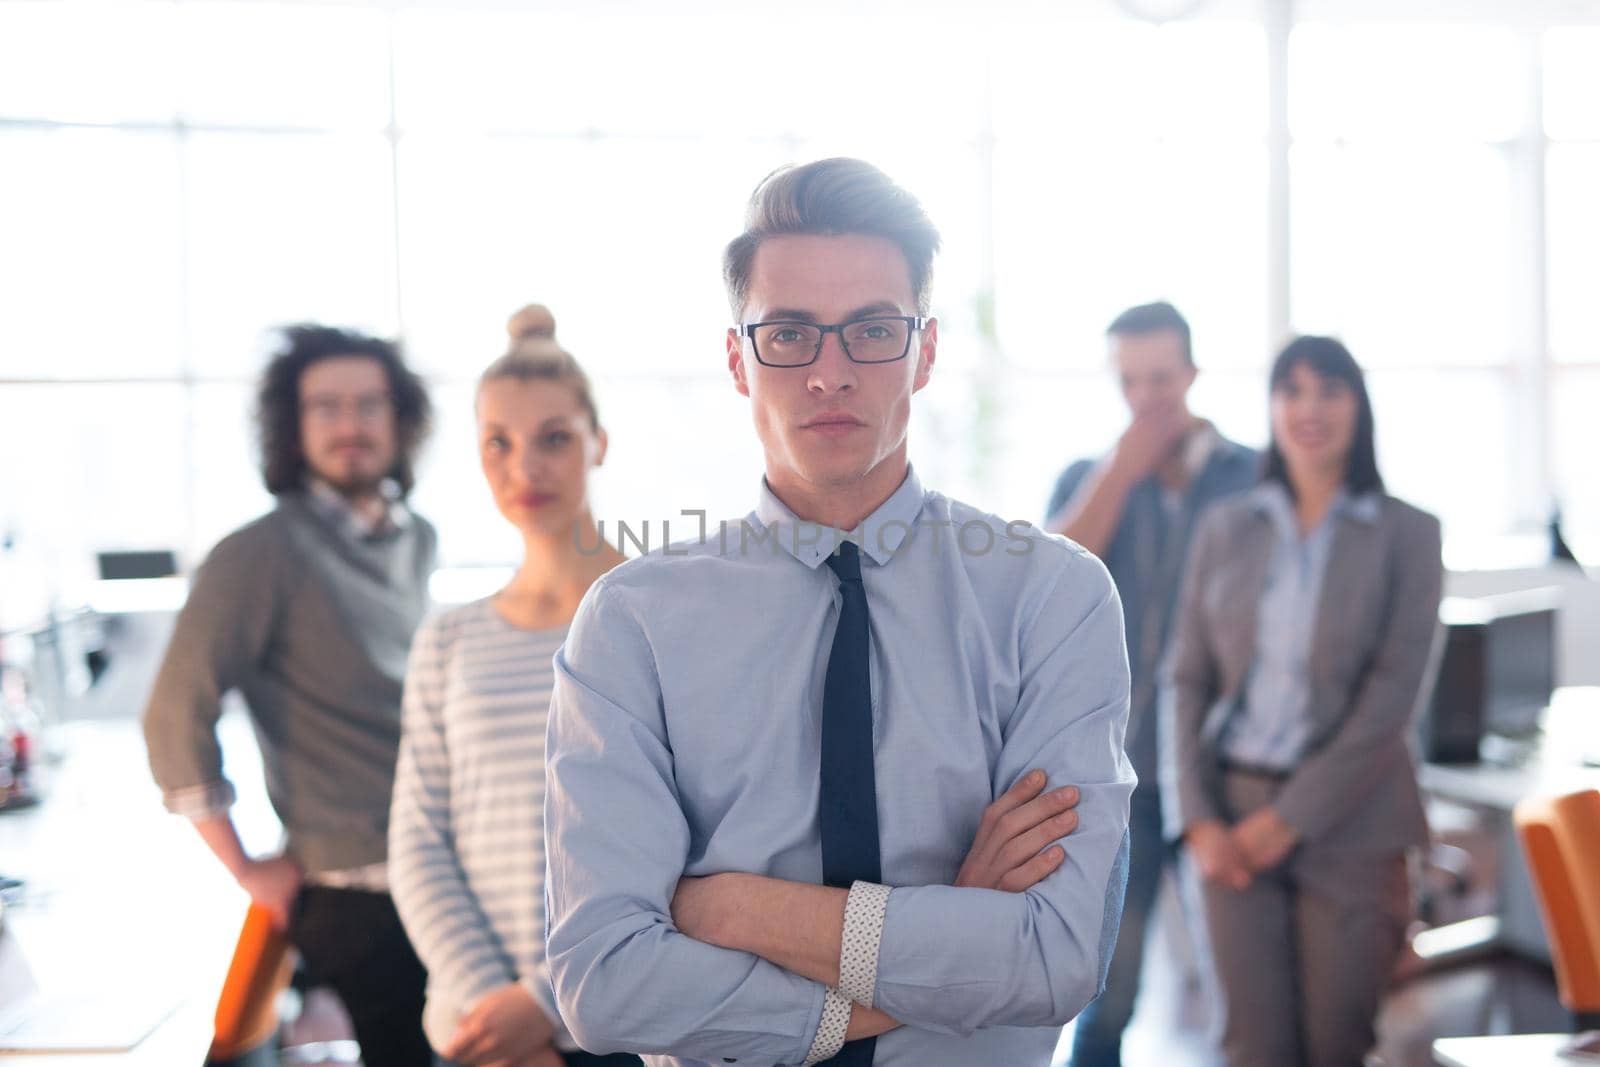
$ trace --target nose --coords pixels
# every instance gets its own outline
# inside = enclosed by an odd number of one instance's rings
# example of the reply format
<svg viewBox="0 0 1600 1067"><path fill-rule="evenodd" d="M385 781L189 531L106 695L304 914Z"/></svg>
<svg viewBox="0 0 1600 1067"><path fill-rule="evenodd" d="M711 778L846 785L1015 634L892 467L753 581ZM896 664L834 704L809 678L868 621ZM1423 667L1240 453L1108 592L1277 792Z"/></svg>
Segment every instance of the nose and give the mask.
<svg viewBox="0 0 1600 1067"><path fill-rule="evenodd" d="M847 391L855 387L857 380L856 366L845 353L840 335L835 331L823 335L822 348L816 360L809 366L808 387L811 391L826 394Z"/></svg>
<svg viewBox="0 0 1600 1067"><path fill-rule="evenodd" d="M535 483L542 472L544 464L543 458L538 449L530 447L522 447L516 459L515 466L523 481L530 484Z"/></svg>

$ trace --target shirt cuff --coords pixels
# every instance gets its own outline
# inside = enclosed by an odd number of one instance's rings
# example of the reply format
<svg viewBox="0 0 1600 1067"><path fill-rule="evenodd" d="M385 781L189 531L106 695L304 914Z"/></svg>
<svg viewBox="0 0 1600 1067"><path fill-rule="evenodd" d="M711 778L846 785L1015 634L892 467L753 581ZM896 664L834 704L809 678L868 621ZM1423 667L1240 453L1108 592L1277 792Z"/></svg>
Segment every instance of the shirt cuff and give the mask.
<svg viewBox="0 0 1600 1067"><path fill-rule="evenodd" d="M165 807L172 813L197 822L227 814L236 799L235 788L224 779L207 784L168 791L163 796Z"/></svg>
<svg viewBox="0 0 1600 1067"><path fill-rule="evenodd" d="M880 946L891 887L864 881L855 881L850 888L846 904L840 955L840 972L839 991L851 1001L869 1008L874 1006Z"/></svg>
<svg viewBox="0 0 1600 1067"><path fill-rule="evenodd" d="M835 1056L844 1045L852 1010L852 1001L836 989L828 988L825 994L824 1006L816 1035L803 1064L810 1065L820 1063Z"/></svg>

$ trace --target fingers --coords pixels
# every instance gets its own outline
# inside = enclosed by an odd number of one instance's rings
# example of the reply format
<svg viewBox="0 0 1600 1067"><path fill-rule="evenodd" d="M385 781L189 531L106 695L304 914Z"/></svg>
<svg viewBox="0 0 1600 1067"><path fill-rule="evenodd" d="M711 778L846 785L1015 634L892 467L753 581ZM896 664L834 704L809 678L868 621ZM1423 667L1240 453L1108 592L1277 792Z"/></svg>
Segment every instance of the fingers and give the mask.
<svg viewBox="0 0 1600 1067"><path fill-rule="evenodd" d="M1216 841L1196 854L1202 876L1206 881L1218 886L1238 891L1248 888L1254 877L1249 861L1228 839L1224 838Z"/></svg>
<svg viewBox="0 0 1600 1067"><path fill-rule="evenodd" d="M448 1060L472 1063L483 1059L481 1046L487 1036L482 1021L478 1016L470 1014L459 1023L448 1044L440 1051L444 1058Z"/></svg>
<svg viewBox="0 0 1600 1067"><path fill-rule="evenodd" d="M468 1064L477 1064L505 1057L505 1051L500 1035L486 1025L475 1039L462 1050L461 1059Z"/></svg>
<svg viewBox="0 0 1600 1067"><path fill-rule="evenodd" d="M1039 795L1046 785L1046 774L1041 770L1035 769L1022 776L1019 780L992 802L985 810L984 821L995 821Z"/></svg>
<svg viewBox="0 0 1600 1067"><path fill-rule="evenodd" d="M1056 845L1040 853L1021 865L1013 869L1001 878L999 888L1008 892L1022 892L1037 884L1055 870L1064 860L1064 850L1060 845Z"/></svg>
<svg viewBox="0 0 1600 1067"><path fill-rule="evenodd" d="M1066 786L1051 791L1026 802L1000 818L995 828L1001 842L1006 843L1047 822L1054 817L1075 807L1080 799L1080 791L1074 786Z"/></svg>
<svg viewBox="0 0 1600 1067"><path fill-rule="evenodd" d="M1039 853L1053 842L1071 834L1080 823L1076 811L1068 810L1051 816L1003 845L998 856L998 862L1003 869L1010 869L1018 866Z"/></svg>
<svg viewBox="0 0 1600 1067"><path fill-rule="evenodd" d="M1253 880L1252 874L1242 865L1225 865L1214 869L1204 875L1207 881L1220 887L1238 891L1248 888Z"/></svg>
<svg viewBox="0 0 1600 1067"><path fill-rule="evenodd" d="M1239 866L1248 877L1258 874L1275 866L1282 857L1272 842L1256 830L1260 823L1252 824L1242 824L1233 831L1230 841Z"/></svg>

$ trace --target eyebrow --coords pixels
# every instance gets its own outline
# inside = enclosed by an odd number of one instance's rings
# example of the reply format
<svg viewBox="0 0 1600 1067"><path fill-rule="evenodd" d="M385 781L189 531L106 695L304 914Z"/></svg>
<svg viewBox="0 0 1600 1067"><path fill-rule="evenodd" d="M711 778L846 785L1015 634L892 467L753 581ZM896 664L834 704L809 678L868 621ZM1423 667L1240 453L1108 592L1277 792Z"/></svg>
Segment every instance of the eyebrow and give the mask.
<svg viewBox="0 0 1600 1067"><path fill-rule="evenodd" d="M848 313L841 321L848 322L865 317L880 315L890 315L897 316L903 314L898 303L886 300L881 300L857 308ZM761 321L790 321L816 324L820 318L814 313L806 310L790 308L779 308L771 310Z"/></svg>
<svg viewBox="0 0 1600 1067"><path fill-rule="evenodd" d="M333 389L302 394L299 399L302 403L326 400L341 401L347 399L352 399L358 402L363 400L374 399L386 399L392 394L387 390L368 390L356 392L345 392Z"/></svg>
<svg viewBox="0 0 1600 1067"><path fill-rule="evenodd" d="M551 429L567 428L574 415L556 415L543 420L538 426L538 431L542 432ZM509 432L509 428L492 420L485 420L482 424L482 432Z"/></svg>

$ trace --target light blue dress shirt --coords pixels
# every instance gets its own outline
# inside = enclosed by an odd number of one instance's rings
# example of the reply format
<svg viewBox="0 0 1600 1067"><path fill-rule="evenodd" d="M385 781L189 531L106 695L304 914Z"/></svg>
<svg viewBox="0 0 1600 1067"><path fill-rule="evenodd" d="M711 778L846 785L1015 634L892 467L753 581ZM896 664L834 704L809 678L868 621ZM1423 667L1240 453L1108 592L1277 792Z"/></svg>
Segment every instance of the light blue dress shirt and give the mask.
<svg viewBox="0 0 1600 1067"><path fill-rule="evenodd" d="M876 1067L1048 1064L1060 1030L1100 990L1117 930L1127 861L1126 825L1134 775L1123 751L1130 682L1118 598L1103 566L1075 544L925 491L913 473L850 537L861 546L871 625L871 685L883 877L890 886L876 985L875 1005L906 1025L877 1040ZM799 520L765 487L757 510L744 520L712 526L704 538L622 564L592 586L558 655L547 742L548 960L558 1004L579 1043L592 1051L636 1050L656 1064L801 1064L818 1030L825 987L753 956L700 943L675 931L668 906L680 877L738 871L809 883L822 882L818 805L822 683L840 603L836 579L822 561L834 548L834 531ZM1064 841L1065 863L1040 884L1022 894L951 887L986 805L1033 767L1045 769L1051 786L1080 785L1080 828Z"/></svg>
<svg viewBox="0 0 1600 1067"><path fill-rule="evenodd" d="M1280 482L1265 482L1250 492L1251 501L1272 523L1276 536L1258 608L1255 655L1239 708L1229 719L1220 747L1226 759L1266 769L1291 772L1302 759L1313 726L1307 714L1310 705L1309 672L1322 589L1335 531L1341 518L1375 524L1380 516L1380 500L1374 492L1352 497L1341 490L1319 525L1302 536L1291 497Z"/></svg>

